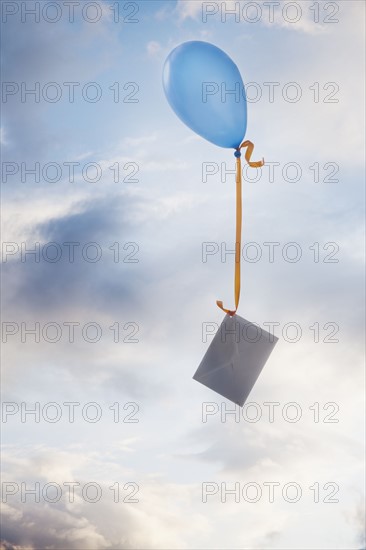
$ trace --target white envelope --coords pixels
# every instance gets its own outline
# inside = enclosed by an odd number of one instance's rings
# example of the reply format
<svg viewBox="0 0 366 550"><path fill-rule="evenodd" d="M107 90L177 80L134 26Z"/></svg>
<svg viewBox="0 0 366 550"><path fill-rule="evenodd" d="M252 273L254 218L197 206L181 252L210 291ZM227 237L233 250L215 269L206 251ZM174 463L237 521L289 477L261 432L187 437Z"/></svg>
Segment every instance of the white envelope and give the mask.
<svg viewBox="0 0 366 550"><path fill-rule="evenodd" d="M243 406L273 349L277 342L278 338L236 314L232 316L226 315L198 368L193 377L197 381L208 387L238 405Z"/></svg>

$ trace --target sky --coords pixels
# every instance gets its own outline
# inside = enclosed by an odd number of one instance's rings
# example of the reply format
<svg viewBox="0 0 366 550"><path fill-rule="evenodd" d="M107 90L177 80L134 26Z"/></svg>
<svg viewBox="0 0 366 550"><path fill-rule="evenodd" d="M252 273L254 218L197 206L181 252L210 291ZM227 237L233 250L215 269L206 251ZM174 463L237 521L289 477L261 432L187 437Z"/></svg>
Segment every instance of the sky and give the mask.
<svg viewBox="0 0 366 550"><path fill-rule="evenodd" d="M2 550L52 549L57 550L134 549L364 550L364 271L364 3L360 1L314 2L202 2L198 0L2 2L2 395ZM220 47L238 64L248 95L247 138L255 144L253 159L266 158L263 169L244 171L242 296L238 314L275 334L279 339L243 410L191 379L223 318L214 301L232 302L235 190L233 151L217 147L192 133L174 114L164 96L162 74L165 59L173 48L188 40L205 40Z"/></svg>

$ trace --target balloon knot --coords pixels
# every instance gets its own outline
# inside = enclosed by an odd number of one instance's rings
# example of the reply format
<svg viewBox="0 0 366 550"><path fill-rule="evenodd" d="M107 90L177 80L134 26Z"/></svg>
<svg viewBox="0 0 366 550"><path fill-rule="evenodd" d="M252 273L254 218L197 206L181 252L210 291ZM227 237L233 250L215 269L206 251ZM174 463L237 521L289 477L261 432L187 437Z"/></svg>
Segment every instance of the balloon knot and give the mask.
<svg viewBox="0 0 366 550"><path fill-rule="evenodd" d="M236 158L240 158L241 156L241 152L238 148L234 153L234 155Z"/></svg>

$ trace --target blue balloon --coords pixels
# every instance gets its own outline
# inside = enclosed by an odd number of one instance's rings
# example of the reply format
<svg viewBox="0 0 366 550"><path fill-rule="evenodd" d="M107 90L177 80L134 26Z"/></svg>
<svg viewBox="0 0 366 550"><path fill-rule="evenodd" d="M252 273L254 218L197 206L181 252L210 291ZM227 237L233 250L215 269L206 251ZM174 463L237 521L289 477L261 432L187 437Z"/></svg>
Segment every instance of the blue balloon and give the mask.
<svg viewBox="0 0 366 550"><path fill-rule="evenodd" d="M163 85L166 96L171 107L182 121L195 132L212 143L225 148L238 148L242 141L246 132L247 116L246 96L243 82L237 66L225 52L210 43L199 41L191 41L182 44L174 49L169 55L165 63L163 73Z"/></svg>

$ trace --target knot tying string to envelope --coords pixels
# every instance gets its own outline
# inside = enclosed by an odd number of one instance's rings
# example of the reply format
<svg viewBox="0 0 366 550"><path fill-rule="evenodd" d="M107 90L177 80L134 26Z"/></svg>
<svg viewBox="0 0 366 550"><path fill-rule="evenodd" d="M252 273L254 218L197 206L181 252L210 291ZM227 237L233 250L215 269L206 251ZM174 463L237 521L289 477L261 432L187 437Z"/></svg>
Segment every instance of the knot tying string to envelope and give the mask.
<svg viewBox="0 0 366 550"><path fill-rule="evenodd" d="M238 308L240 298L241 276L241 245L242 223L242 177L241 154L241 149L246 147L245 159L250 167L258 168L264 166L264 159L255 162L251 161L251 156L254 149L254 145L251 141L246 140L236 149L234 155L236 158L236 230L235 253L235 275L234 282L235 304L235 310L230 310L223 307L223 303L221 300L216 302L219 308L231 316L235 314Z"/></svg>

